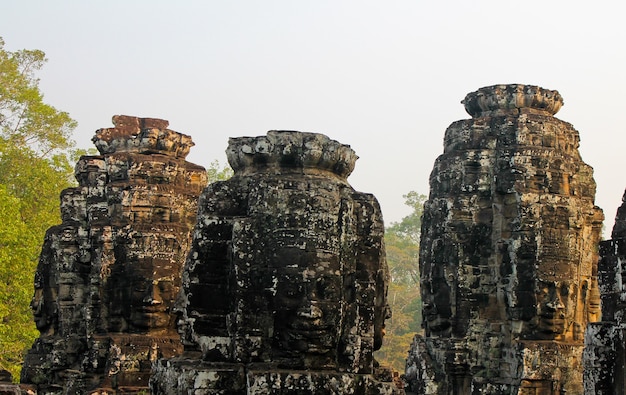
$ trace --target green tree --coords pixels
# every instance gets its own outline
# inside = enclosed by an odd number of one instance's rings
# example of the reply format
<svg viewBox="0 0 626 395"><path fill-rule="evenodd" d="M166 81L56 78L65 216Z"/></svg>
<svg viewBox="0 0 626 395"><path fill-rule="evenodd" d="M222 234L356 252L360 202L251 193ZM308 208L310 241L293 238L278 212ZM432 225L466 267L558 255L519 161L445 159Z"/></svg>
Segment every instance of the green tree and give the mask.
<svg viewBox="0 0 626 395"><path fill-rule="evenodd" d="M208 183L211 183L217 181L223 181L228 179L233 176L233 170L227 165L222 166L218 160L213 160L207 169Z"/></svg>
<svg viewBox="0 0 626 395"><path fill-rule="evenodd" d="M70 137L76 123L68 115L45 103L35 75L45 64L45 54L38 50L21 50L13 52L4 49L4 41L0 38L0 362L0 368L8 370L18 379L23 355L38 335L29 306L33 291L33 279L38 257L46 229L60 222L59 207L59 194L61 190L73 184L73 170L70 164L73 153L74 144Z"/></svg>
<svg viewBox="0 0 626 395"><path fill-rule="evenodd" d="M406 357L410 344L415 333L421 330L421 299L419 281L419 243L421 227L421 219L423 211L423 205L427 197L412 191L403 196L406 203L413 211L399 222L393 223L385 229L385 240L387 260L392 280L388 292L388 298L392 313L392 318L386 321L386 333L382 349L376 352L376 357L378 361L385 365L391 366L400 372L404 371Z"/></svg>

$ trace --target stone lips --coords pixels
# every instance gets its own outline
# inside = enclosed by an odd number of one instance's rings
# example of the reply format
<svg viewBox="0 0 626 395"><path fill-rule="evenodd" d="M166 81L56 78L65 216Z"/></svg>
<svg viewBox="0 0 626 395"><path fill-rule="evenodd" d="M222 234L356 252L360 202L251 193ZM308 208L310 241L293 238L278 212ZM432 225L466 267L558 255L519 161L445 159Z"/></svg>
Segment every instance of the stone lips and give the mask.
<svg viewBox="0 0 626 395"><path fill-rule="evenodd" d="M558 91L545 89L537 86L518 84L485 86L474 92L467 94L465 98L462 102L468 114L475 118L477 117L495 115L503 115L512 111L524 112L521 108L529 112L545 113L547 115L554 115L559 111L563 104L563 100Z"/></svg>
<svg viewBox="0 0 626 395"><path fill-rule="evenodd" d="M344 179L348 177L354 169L355 163L358 157L349 145L342 144L322 134L291 131L280 131L275 130L267 132L267 136L231 138L226 152L229 163L235 173L253 173L262 168L264 172L269 168L275 168L279 173L291 170L321 170L328 171Z"/></svg>

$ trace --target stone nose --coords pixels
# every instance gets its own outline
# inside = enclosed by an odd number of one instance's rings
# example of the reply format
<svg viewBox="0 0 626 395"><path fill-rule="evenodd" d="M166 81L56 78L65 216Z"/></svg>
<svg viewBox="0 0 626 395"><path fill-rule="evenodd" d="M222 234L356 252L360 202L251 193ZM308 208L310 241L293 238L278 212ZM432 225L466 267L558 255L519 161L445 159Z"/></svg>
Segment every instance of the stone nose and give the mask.
<svg viewBox="0 0 626 395"><path fill-rule="evenodd" d="M149 305L159 305L163 303L158 286L154 285L148 289L145 296L143 300L144 304Z"/></svg>
<svg viewBox="0 0 626 395"><path fill-rule="evenodd" d="M299 317L309 319L318 319L322 317L323 316L323 312L322 311L319 307L314 304L309 304L311 305L301 307L298 309L297 314Z"/></svg>

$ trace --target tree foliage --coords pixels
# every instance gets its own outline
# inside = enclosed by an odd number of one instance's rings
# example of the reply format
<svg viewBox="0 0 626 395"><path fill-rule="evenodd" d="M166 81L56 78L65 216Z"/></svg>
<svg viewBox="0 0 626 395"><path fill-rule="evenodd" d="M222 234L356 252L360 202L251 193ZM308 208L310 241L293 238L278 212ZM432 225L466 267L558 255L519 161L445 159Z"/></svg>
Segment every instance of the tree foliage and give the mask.
<svg viewBox="0 0 626 395"><path fill-rule="evenodd" d="M218 160L213 160L207 169L208 183L227 180L233 176L233 170L227 165L222 166Z"/></svg>
<svg viewBox="0 0 626 395"><path fill-rule="evenodd" d="M18 379L23 355L38 335L29 306L33 293L33 279L38 257L46 229L60 222L59 207L59 192L73 183L71 164L74 144L70 137L76 123L66 114L43 102L43 95L39 89L36 73L46 62L44 53L38 50L7 51L4 47L4 41L0 38L0 362L0 368L8 370Z"/></svg>
<svg viewBox="0 0 626 395"><path fill-rule="evenodd" d="M421 330L421 299L419 283L419 244L423 206L427 196L412 191L405 195L405 204L414 210L399 222L393 223L385 229L385 239L387 260L392 280L388 292L388 298L392 313L392 318L386 321L386 333L382 349L376 352L376 357L378 361L385 365L391 366L400 372L404 371L407 353L414 334Z"/></svg>

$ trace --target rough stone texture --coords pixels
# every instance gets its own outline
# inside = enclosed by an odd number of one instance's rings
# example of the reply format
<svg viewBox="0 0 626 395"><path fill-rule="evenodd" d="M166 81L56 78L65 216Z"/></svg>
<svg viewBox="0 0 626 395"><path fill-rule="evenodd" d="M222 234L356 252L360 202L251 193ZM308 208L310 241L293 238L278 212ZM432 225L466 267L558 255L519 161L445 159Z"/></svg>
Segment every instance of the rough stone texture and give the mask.
<svg viewBox="0 0 626 395"><path fill-rule="evenodd" d="M591 168L582 161L578 151L579 134L571 125L553 116L563 103L558 92L527 85L496 85L468 94L463 102L472 119L455 122L446 130L443 154L437 158L430 180L430 196L424 207L420 260L424 334L416 337L409 353L406 373L410 391L421 394L579 394L583 392L582 373L583 334L588 323L600 318L599 294L597 282L597 250L603 218L602 211L594 205L595 186Z"/></svg>
<svg viewBox="0 0 626 395"><path fill-rule="evenodd" d="M3 369L0 369L0 395L20 395L21 391L18 385L12 383L12 377L11 373Z"/></svg>
<svg viewBox="0 0 626 395"><path fill-rule="evenodd" d="M626 328L613 322L598 322L589 324L585 336L585 347L583 355L584 375L584 394L589 395L621 395L626 394L625 369L626 345Z"/></svg>
<svg viewBox="0 0 626 395"><path fill-rule="evenodd" d="M589 324L585 337L584 364L584 380L585 394L612 395L622 395L626 393L626 275L626 192L622 199L622 205L618 208L611 239L600 242L600 257L598 273L602 305L602 322Z"/></svg>
<svg viewBox="0 0 626 395"><path fill-rule="evenodd" d="M194 232L192 248L185 265L181 297L177 305L182 314L180 324L185 350L181 357L159 360L150 383L153 393L236 394L320 393L329 394L391 394L404 393L394 383L390 370L376 367L371 353L381 346L385 319L389 316L386 294L389 280L383 241L384 227L378 203L372 195L354 191L347 181L357 157L351 148L319 134L271 130L266 136L231 139L226 154L235 174L230 180L210 184L200 197L198 222Z"/></svg>
<svg viewBox="0 0 626 395"><path fill-rule="evenodd" d="M191 234L196 218L198 196L207 183L205 168L184 161L193 143L190 137L167 129L168 121L116 115L112 120L115 127L98 130L93 140L101 155L81 157L74 171L80 186L64 190L61 195L62 224L48 229L35 278L35 292L32 305L37 326L41 334L25 358L21 381L41 393L119 393L146 392L152 362L161 357L179 355L183 349L176 328L172 306L179 289L183 262L191 244Z"/></svg>

